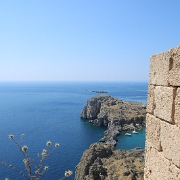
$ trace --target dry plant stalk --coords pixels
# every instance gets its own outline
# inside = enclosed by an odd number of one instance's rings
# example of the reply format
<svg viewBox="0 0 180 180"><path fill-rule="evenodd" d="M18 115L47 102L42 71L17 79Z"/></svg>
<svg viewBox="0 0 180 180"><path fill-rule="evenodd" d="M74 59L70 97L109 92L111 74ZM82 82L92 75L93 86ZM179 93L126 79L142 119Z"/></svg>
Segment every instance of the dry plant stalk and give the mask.
<svg viewBox="0 0 180 180"><path fill-rule="evenodd" d="M28 146L24 145L25 146L21 146L24 135L23 133L21 136L20 143L19 143L15 140L14 135L10 134L9 137L9 138L13 140L13 141L16 145L20 151L23 155L23 161L25 168L25 170L23 171L20 170L15 167L11 164L5 163L7 162L2 162L2 164L9 167L20 174L22 176L26 179L31 180L39 180L42 176L49 168L49 166L44 166L43 168L43 163L46 158L52 154L54 150L60 146L60 144L59 143L55 143L54 148L50 151L47 150L49 149L43 149L41 153L42 154L38 154L37 158L32 160L30 160L28 153ZM68 170L69 171L65 171L64 177L59 180L63 180L68 177L72 175L72 171ZM47 141L46 144L47 148L48 147L52 145L51 141ZM33 163L37 161L39 158L39 163L37 166L33 167ZM7 177L5 180L9 180Z"/></svg>

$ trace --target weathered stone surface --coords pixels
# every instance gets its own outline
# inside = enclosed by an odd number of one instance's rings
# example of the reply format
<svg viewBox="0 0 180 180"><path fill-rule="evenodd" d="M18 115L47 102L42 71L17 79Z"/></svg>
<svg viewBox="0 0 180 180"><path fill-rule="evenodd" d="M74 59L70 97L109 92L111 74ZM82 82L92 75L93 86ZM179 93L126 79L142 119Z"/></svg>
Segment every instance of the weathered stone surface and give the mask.
<svg viewBox="0 0 180 180"><path fill-rule="evenodd" d="M146 155L145 161L144 178L144 180L179 180L180 178L180 170L167 159L164 156L163 152L160 152L155 149L152 147L147 143L146 146L146 152L145 157Z"/></svg>
<svg viewBox="0 0 180 180"><path fill-rule="evenodd" d="M180 128L175 125L172 125L163 121L161 121L161 127L160 136L161 144L164 156L168 159L172 161L176 166L180 167Z"/></svg>
<svg viewBox="0 0 180 180"><path fill-rule="evenodd" d="M147 106L147 110L146 111L151 114L153 114L154 108L155 108L154 105L155 107L154 102L154 92L155 86L153 85L149 85L148 88L148 97Z"/></svg>
<svg viewBox="0 0 180 180"><path fill-rule="evenodd" d="M173 106L175 94L176 89L172 87L168 87L156 86L154 92L154 100L155 106L154 111L154 115L158 117L171 123L174 123L174 119L173 118L174 114L173 110Z"/></svg>
<svg viewBox="0 0 180 180"><path fill-rule="evenodd" d="M159 151L161 151L160 133L160 119L159 119L154 116L150 114L147 114L146 117L147 121L146 119L146 140L151 143L151 145Z"/></svg>
<svg viewBox="0 0 180 180"><path fill-rule="evenodd" d="M151 57L150 74L150 83L148 91L147 115L146 120L146 149L145 174L144 179L147 180L180 180L180 46L179 46L167 51L153 56Z"/></svg>
<svg viewBox="0 0 180 180"><path fill-rule="evenodd" d="M163 52L159 54L157 54L152 56L150 60L150 73L149 78L150 76L149 83L152 85L161 85L166 86L168 85L168 81L169 65L169 60L168 62L167 57L169 53L170 52Z"/></svg>
<svg viewBox="0 0 180 180"><path fill-rule="evenodd" d="M173 48L165 52L160 53L152 56L151 58L150 65L150 76L149 83L152 85L171 86L180 86L180 46Z"/></svg>
<svg viewBox="0 0 180 180"><path fill-rule="evenodd" d="M180 88L178 88L176 93L175 104L175 109L174 120L176 125L180 128Z"/></svg>
<svg viewBox="0 0 180 180"><path fill-rule="evenodd" d="M174 86L180 86L180 46L176 47L170 50L170 55L169 60L170 62L169 75L168 79L169 85Z"/></svg>

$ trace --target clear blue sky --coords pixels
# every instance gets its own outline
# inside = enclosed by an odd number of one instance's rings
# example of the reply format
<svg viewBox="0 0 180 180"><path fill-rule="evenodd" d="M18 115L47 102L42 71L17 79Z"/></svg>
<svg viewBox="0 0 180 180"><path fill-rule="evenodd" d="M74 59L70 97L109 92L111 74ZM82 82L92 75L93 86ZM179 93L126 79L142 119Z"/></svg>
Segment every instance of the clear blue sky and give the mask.
<svg viewBox="0 0 180 180"><path fill-rule="evenodd" d="M180 1L178 0L114 0L0 0L0 81L60 81L65 80L86 81L148 81L150 56L157 53L164 51L176 46L180 45Z"/></svg>

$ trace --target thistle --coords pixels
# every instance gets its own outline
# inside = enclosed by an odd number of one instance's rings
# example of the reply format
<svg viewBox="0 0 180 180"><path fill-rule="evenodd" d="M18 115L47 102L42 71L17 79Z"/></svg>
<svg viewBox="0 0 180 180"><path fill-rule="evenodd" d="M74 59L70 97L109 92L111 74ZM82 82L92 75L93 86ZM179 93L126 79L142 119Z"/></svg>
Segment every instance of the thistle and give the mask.
<svg viewBox="0 0 180 180"><path fill-rule="evenodd" d="M44 166L44 170L47 171L49 168L49 166Z"/></svg>
<svg viewBox="0 0 180 180"><path fill-rule="evenodd" d="M15 138L14 137L14 135L10 134L9 137L11 139Z"/></svg>
<svg viewBox="0 0 180 180"><path fill-rule="evenodd" d="M57 148L61 145L59 143L55 143L55 147Z"/></svg>
<svg viewBox="0 0 180 180"><path fill-rule="evenodd" d="M51 141L47 141L46 146L50 146L52 144Z"/></svg>
<svg viewBox="0 0 180 180"><path fill-rule="evenodd" d="M28 148L27 146L23 146L22 149L23 152L25 152L29 149Z"/></svg>
<svg viewBox="0 0 180 180"><path fill-rule="evenodd" d="M10 133L9 138L13 140L13 141L16 145L20 151L22 153L24 157L23 162L25 167L25 171L21 171L15 167L11 164L5 163L7 162L2 162L2 164L11 168L15 171L17 172L26 179L30 180L35 179L37 180L40 179L45 172L46 171L49 169L49 166L44 166L44 167L42 170L43 163L46 157L48 157L54 150L60 146L60 144L59 143L55 143L54 148L48 153L47 154L48 150L47 149L43 149L41 154L38 154L37 158L30 160L28 153L28 146L24 145L25 146L21 146L22 141L24 136L26 135L22 134L21 137L19 144L17 141L16 141L13 134L11 134ZM69 176L72 175L72 171L69 170L65 172L65 176L61 179L64 179ZM38 161L38 158L40 158L39 161L39 164L34 167L33 168L33 163L37 161ZM48 147L52 145L52 143L51 141L47 141L46 144ZM8 178L4 179L7 180L8 180Z"/></svg>
<svg viewBox="0 0 180 180"><path fill-rule="evenodd" d="M66 170L64 175L66 176L64 177L68 177L72 175L72 171L70 170L67 171Z"/></svg>

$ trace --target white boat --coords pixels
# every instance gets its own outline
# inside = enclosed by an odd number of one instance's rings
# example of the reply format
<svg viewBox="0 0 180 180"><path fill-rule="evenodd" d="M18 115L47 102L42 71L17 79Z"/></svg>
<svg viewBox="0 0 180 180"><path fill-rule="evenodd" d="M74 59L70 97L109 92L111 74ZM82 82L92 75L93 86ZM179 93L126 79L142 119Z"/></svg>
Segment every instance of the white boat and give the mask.
<svg viewBox="0 0 180 180"><path fill-rule="evenodd" d="M135 130L131 132L134 134L137 134L139 132L136 132Z"/></svg>
<svg viewBox="0 0 180 180"><path fill-rule="evenodd" d="M127 133L124 135L131 136L131 134L129 133Z"/></svg>

